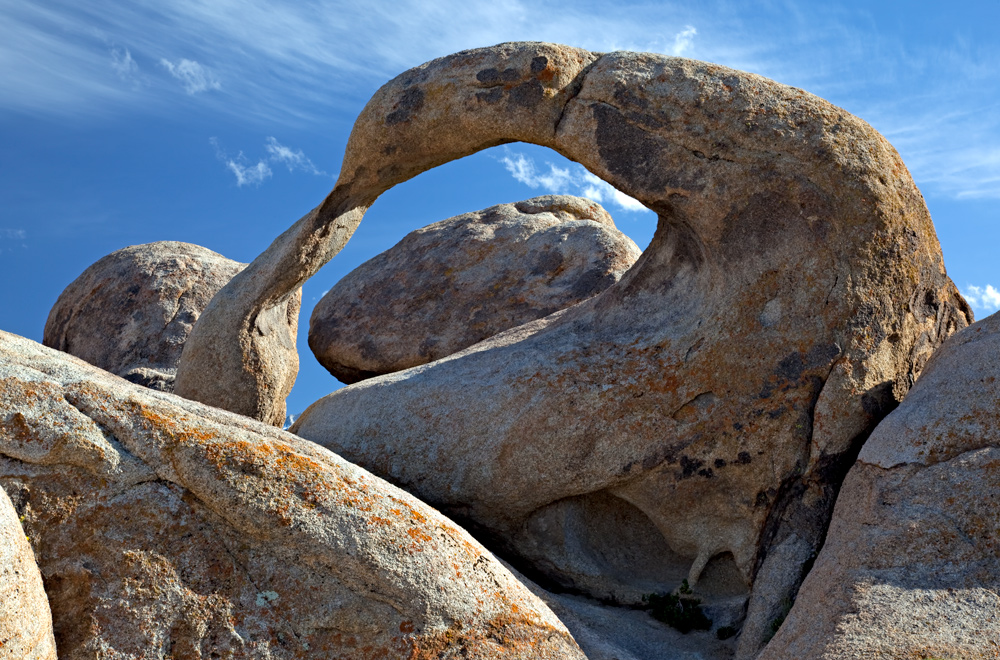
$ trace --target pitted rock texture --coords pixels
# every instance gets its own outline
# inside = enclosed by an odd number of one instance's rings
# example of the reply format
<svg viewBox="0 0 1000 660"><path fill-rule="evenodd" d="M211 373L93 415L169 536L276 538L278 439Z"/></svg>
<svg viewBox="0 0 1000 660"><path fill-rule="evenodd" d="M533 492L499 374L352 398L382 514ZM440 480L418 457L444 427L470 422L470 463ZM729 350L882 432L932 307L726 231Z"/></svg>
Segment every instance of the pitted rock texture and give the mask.
<svg viewBox="0 0 1000 660"><path fill-rule="evenodd" d="M584 658L557 617L466 532L423 503L320 447L262 423L129 383L75 358L0 331L0 483L22 512L50 598L60 658L342 658Z"/></svg>
<svg viewBox="0 0 1000 660"><path fill-rule="evenodd" d="M79 357L94 365L142 385L164 391L171 391L177 364L184 343L202 311L214 295L246 265L226 258L208 249L187 243L166 241L127 247L104 257L89 267L62 292L50 313L44 331L43 344Z"/></svg>
<svg viewBox="0 0 1000 660"><path fill-rule="evenodd" d="M31 547L22 527L18 515L4 490L0 487L0 660L56 660L56 652L51 613L39 570Z"/></svg>
<svg viewBox="0 0 1000 660"><path fill-rule="evenodd" d="M1000 314L995 314L955 334L934 354L922 376L899 407L875 429L844 483L825 544L788 617L760 659L936 658L989 659L1000 655L1000 381Z"/></svg>
<svg viewBox="0 0 1000 660"><path fill-rule="evenodd" d="M616 229L613 220L599 204L586 199L568 196L544 196L450 218L413 232L392 248L361 265L338 282L317 304L310 319L309 344L320 363L342 382L349 383L437 360L510 328L540 318L598 294L619 279L642 253L632 240Z"/></svg>
<svg viewBox="0 0 1000 660"><path fill-rule="evenodd" d="M863 121L802 90L715 65L644 53L597 54L549 44L505 44L442 58L402 74L376 93L354 127L337 186L320 208L288 231L231 283L232 318L248 318L297 286L342 245L373 199L390 186L435 165L504 141L521 140L552 147L658 212L659 224L651 245L620 281L589 301L503 333L440 361L355 384L311 406L294 430L349 457L465 521L550 582L598 596L635 602L652 584L669 591L684 576L716 611L733 613L735 602L750 596L750 621L795 592L805 566L777 567L761 585L757 576L770 551L794 536L806 545L789 556L810 557L825 534L838 486L866 436L905 394L934 348L972 316L945 272L934 229L920 194L892 145ZM239 326L206 314L192 336L223 355L229 346L249 346ZM218 373L217 386L255 388L240 365L250 357L229 352L233 369Z"/></svg>

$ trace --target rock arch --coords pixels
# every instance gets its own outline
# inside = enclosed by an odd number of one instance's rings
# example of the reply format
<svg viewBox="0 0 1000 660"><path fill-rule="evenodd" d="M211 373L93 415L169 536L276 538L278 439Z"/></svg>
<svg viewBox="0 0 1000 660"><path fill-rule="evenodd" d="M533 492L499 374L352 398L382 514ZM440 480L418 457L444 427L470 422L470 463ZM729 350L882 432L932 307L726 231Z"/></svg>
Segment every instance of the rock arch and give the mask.
<svg viewBox="0 0 1000 660"><path fill-rule="evenodd" d="M798 587L799 567L766 566L772 547L798 547L802 562L821 545L836 491L862 440L909 388L932 350L951 332L968 324L972 314L947 276L924 201L894 148L866 123L817 97L757 76L702 62L638 53L599 54L552 44L516 43L458 53L409 70L379 89L355 124L337 185L321 206L290 228L212 300L184 348L175 392L276 423L291 383L285 358L295 347L278 322L293 291L341 248L379 193L434 166L504 142L525 141L553 148L659 213L657 232L645 253L619 283L576 307L499 335L442 361L353 385L313 404L294 429L507 542L516 554L519 529L533 512L563 498L604 492L628 502L647 515L676 554L690 558L693 583L711 558L730 555L751 588L749 618L759 617ZM767 575L771 589L757 589L756 576Z"/></svg>

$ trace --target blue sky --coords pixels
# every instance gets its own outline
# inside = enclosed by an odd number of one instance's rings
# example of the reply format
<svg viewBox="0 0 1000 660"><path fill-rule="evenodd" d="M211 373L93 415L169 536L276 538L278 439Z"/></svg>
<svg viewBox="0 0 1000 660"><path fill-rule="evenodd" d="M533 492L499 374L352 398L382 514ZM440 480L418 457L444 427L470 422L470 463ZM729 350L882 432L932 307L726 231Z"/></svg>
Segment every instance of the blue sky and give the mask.
<svg viewBox="0 0 1000 660"><path fill-rule="evenodd" d="M1000 213L1000 38L1000 2L965 2L959 11L938 2L780 2L626 3L499 0L266 2L251 0L145 2L0 0L0 304L0 328L39 340L50 307L64 287L97 258L129 244L175 239L203 245L234 259L250 261L284 229L319 202L333 186L352 121L377 87L403 70L457 50L514 40L554 41L599 51L630 49L691 57L751 71L816 93L868 121L896 146L925 196L935 222L949 273L981 318L1000 308ZM302 370L288 405L293 413L340 385L315 362L305 342L309 314L323 292L358 264L394 244L409 231L456 214L549 192L584 194L602 200L620 227L643 248L653 233L655 216L593 180L578 166L545 149L517 144L489 150L424 174L386 193L372 208L347 248L305 286L299 342Z"/></svg>

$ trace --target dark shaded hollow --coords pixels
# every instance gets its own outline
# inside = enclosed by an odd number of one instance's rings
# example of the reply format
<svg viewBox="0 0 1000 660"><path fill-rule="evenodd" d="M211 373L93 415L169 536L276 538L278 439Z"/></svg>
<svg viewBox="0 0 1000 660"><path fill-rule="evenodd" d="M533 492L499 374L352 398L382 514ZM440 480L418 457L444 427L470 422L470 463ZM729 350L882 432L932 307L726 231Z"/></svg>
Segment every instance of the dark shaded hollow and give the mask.
<svg viewBox="0 0 1000 660"><path fill-rule="evenodd" d="M711 558L702 571L696 586L696 592L708 598L718 597L723 598L749 595L749 587L731 552L723 552Z"/></svg>
<svg viewBox="0 0 1000 660"><path fill-rule="evenodd" d="M563 589L584 593L598 598L631 604L640 604L643 595L673 591L687 577L694 559L681 556L672 550L651 520L639 508L605 491L567 498L553 503L535 512L525 523L522 530L521 551L544 576Z"/></svg>

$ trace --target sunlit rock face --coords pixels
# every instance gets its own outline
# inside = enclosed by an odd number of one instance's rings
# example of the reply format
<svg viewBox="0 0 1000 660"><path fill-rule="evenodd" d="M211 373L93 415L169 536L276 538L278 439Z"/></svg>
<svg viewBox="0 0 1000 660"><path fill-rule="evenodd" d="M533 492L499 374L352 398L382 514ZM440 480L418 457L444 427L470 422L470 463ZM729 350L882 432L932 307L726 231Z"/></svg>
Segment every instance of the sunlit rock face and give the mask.
<svg viewBox="0 0 1000 660"><path fill-rule="evenodd" d="M107 657L129 660L154 657L259 659L370 658L584 659L561 622L481 545L434 509L313 443L253 420L132 384L64 353L0 331L0 487L16 502L25 530L14 521L25 563L31 555L23 534L31 539L51 605L55 637L61 660ZM7 579L0 586L0 633L6 634L11 609L37 618L19 624L44 633L40 584L29 584L34 603L10 598ZM13 528L0 505L0 541ZM0 577L7 574L8 543L0 546Z"/></svg>
<svg viewBox="0 0 1000 660"><path fill-rule="evenodd" d="M944 270L937 238L921 196L893 147L866 123L806 92L731 69L689 60L634 53L601 54L531 42L462 52L405 72L378 91L355 124L338 185L318 211L288 231L246 271L275 272L279 263L308 259L323 227L327 258L351 231L374 194L425 169L505 140L524 140L554 148L659 213L656 235L638 262L618 282L588 301L486 340L449 358L347 387L312 405L293 430L345 456L467 522L544 580L593 595L635 603L642 593L674 588L683 577L718 611L739 610L748 599L747 626L763 641L762 619L793 595L825 532L838 486L866 436L905 394L937 345L972 317ZM267 305L248 292L241 299L248 309ZM269 297L299 283L289 276Z"/></svg>
<svg viewBox="0 0 1000 660"><path fill-rule="evenodd" d="M874 430L843 485L825 544L788 617L761 659L899 657L984 658L995 656L1000 635L1000 463L1000 314L995 314L955 334L935 353L923 374L901 405Z"/></svg>
<svg viewBox="0 0 1000 660"><path fill-rule="evenodd" d="M163 241L124 248L104 257L89 267L63 291L49 314L42 343L81 358L94 365L142 385L164 391L172 391L176 366L188 335L208 302L232 277L246 266L200 246L172 241Z"/></svg>
<svg viewBox="0 0 1000 660"><path fill-rule="evenodd" d="M503 204L444 220L412 232L397 245L359 266L330 289L315 307L310 322L309 345L319 361L339 380L348 383L441 359L500 332L563 309L598 294L619 279L642 253L632 240L617 230L611 217L599 204L577 196L544 196L510 204Z"/></svg>
<svg viewBox="0 0 1000 660"><path fill-rule="evenodd" d="M0 657L21 660L56 660L56 650L50 609L40 573L28 538L23 529L20 518L6 492L0 487Z"/></svg>

